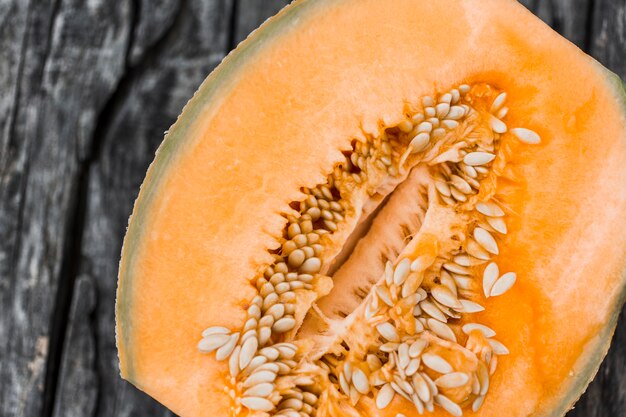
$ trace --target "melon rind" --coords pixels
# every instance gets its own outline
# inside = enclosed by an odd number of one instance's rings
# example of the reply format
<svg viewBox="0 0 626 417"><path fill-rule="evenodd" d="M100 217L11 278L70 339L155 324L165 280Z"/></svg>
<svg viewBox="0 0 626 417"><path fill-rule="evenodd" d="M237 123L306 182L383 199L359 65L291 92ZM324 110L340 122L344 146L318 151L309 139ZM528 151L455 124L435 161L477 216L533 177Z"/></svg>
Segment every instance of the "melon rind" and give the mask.
<svg viewBox="0 0 626 417"><path fill-rule="evenodd" d="M133 295L140 290L133 285L133 263L140 254L143 240L147 235L146 225L151 214L152 202L159 192L168 171L174 164L179 154L185 149L186 141L191 135L195 123L201 114L205 116L210 114L211 110L219 106L221 95L225 95L237 80L238 75L248 60L261 50L268 41L296 27L300 16L323 4L338 3L346 0L330 0L315 2L311 0L298 2L285 8L275 17L268 21L226 57L222 63L202 84L169 131L159 149L142 185L131 216L122 251L118 281L116 308L116 336L122 377L132 382L137 380L133 366L133 360L129 355L127 348L132 345L133 320ZM606 325L588 345L586 353L579 358L574 375L571 380L562 387L561 394L541 415L558 417L565 414L582 394L593 378L608 350L623 305L626 298L626 264L622 269L620 285L622 289L620 293L611 303L613 307L610 319ZM622 105L622 114L626 116L626 85L614 74L597 63L597 71L601 72ZM626 135L623 139L626 144Z"/></svg>

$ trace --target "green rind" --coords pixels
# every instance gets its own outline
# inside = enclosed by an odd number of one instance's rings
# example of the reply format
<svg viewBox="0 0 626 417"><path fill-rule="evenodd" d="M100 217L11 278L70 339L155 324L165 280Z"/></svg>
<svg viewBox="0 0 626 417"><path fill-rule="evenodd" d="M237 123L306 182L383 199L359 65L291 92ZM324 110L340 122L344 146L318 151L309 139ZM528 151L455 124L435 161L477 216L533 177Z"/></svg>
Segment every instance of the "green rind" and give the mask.
<svg viewBox="0 0 626 417"><path fill-rule="evenodd" d="M301 0L290 4L256 30L234 50L226 56L220 65L207 77L187 104L159 147L142 184L131 215L123 245L118 280L116 307L116 337L122 375L127 380L136 383L132 361L126 360L127 353L120 346L128 347L132 346L130 331L123 329L131 323L122 324L124 317L130 317L131 301L128 295L133 294L132 287L133 283L131 274L133 263L141 249L141 242L143 226L147 221L150 206L167 170L184 144L187 134L201 113L208 110L207 105L216 106L218 93L228 93L246 61L257 53L275 36L294 27L300 15L323 3L323 1ZM589 355L596 359L589 362L576 376L571 388L552 412L548 411L545 415L551 417L561 417L572 408L593 379L609 349L612 337L623 305L626 300L626 271L623 275L622 289L609 322L595 339L599 341L590 351ZM616 75L597 62L598 67L605 73L609 84L614 87L626 118L626 84Z"/></svg>

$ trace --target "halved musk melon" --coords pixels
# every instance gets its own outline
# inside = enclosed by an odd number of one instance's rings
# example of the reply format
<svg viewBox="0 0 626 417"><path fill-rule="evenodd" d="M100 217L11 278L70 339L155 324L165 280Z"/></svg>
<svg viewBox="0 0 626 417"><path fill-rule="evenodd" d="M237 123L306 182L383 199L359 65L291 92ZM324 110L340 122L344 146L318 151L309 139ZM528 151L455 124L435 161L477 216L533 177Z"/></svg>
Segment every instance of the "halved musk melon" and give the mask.
<svg viewBox="0 0 626 417"><path fill-rule="evenodd" d="M394 416L399 415L562 416L590 382L607 350L625 292L626 206L626 136L625 93L619 79L558 35L514 1L340 0L304 0L289 6L245 41L208 77L166 137L145 179L128 230L121 259L117 305L117 336L122 376L182 416Z"/></svg>

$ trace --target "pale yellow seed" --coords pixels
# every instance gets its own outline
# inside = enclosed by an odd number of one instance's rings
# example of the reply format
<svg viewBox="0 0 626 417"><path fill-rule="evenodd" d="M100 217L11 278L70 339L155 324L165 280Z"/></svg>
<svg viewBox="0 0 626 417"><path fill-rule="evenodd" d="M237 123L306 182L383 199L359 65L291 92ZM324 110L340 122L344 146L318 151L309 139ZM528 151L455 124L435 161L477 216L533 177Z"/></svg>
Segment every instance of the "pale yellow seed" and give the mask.
<svg viewBox="0 0 626 417"><path fill-rule="evenodd" d="M540 144L541 140L540 136L535 132L529 129L523 128L514 128L510 131L521 141L528 144Z"/></svg>
<svg viewBox="0 0 626 417"><path fill-rule="evenodd" d="M506 99L507 95L504 91L495 98L490 109L490 113L495 113L501 108L504 103Z"/></svg>
<svg viewBox="0 0 626 417"><path fill-rule="evenodd" d="M411 140L410 145L411 149L413 153L417 153L423 151L428 145L430 141L430 135L427 133L420 133L417 135Z"/></svg>
<svg viewBox="0 0 626 417"><path fill-rule="evenodd" d="M413 128L413 124L408 120L404 120L397 125L397 126L400 131L404 133L406 133L410 132Z"/></svg>
<svg viewBox="0 0 626 417"><path fill-rule="evenodd" d="M505 123L503 121L492 115L490 115L489 118L489 123L492 130L496 133L497 133L501 134L506 132L507 131L507 127Z"/></svg>

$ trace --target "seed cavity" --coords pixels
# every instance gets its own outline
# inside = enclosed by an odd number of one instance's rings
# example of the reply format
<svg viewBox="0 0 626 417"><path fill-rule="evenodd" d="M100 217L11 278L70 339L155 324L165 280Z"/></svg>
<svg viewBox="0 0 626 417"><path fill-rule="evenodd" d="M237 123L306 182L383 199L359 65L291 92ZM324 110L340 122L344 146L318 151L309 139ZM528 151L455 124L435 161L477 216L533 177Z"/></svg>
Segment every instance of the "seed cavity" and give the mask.
<svg viewBox="0 0 626 417"><path fill-rule="evenodd" d="M385 409L397 395L412 404L419 415L439 407L454 416L462 416L462 407L478 411L486 399L491 375L496 372L498 357L510 353L491 328L472 319L471 315L483 311L485 298L500 296L511 290L518 277L513 271L501 275L493 257L500 254L499 244L508 236L505 208L493 188L485 188L483 184L495 184L506 162L505 153L499 151L503 141L537 144L542 141L535 131L518 127L509 129L505 120L512 111L505 104L508 94L486 84L462 85L441 94L422 97L420 109L408 114L394 126L387 126L380 135L353 141L353 147L328 175L325 183L302 190L303 201L294 202L284 215L286 223L279 249L271 253L275 260L250 282L258 294L249 302L241 329L213 326L204 330L196 348L203 353L215 352L218 361L227 361L233 416L244 408L277 416L299 416L328 415L340 400L343 407L355 407L364 395L373 399L377 409ZM329 271L335 239L359 217L355 197L376 195L384 184L399 184L413 167L425 166L432 182L422 192L429 205L453 210L464 218L465 232L449 238L442 249L429 253L410 245L424 238L407 232L406 248L383 261L385 270L379 280L357 292L363 304L351 314L347 325L329 319L315 309L315 300L327 293L332 277ZM298 330L303 319L298 309L304 303L312 307L308 314L318 314L338 339L313 356L307 352L311 345L298 340Z"/></svg>

